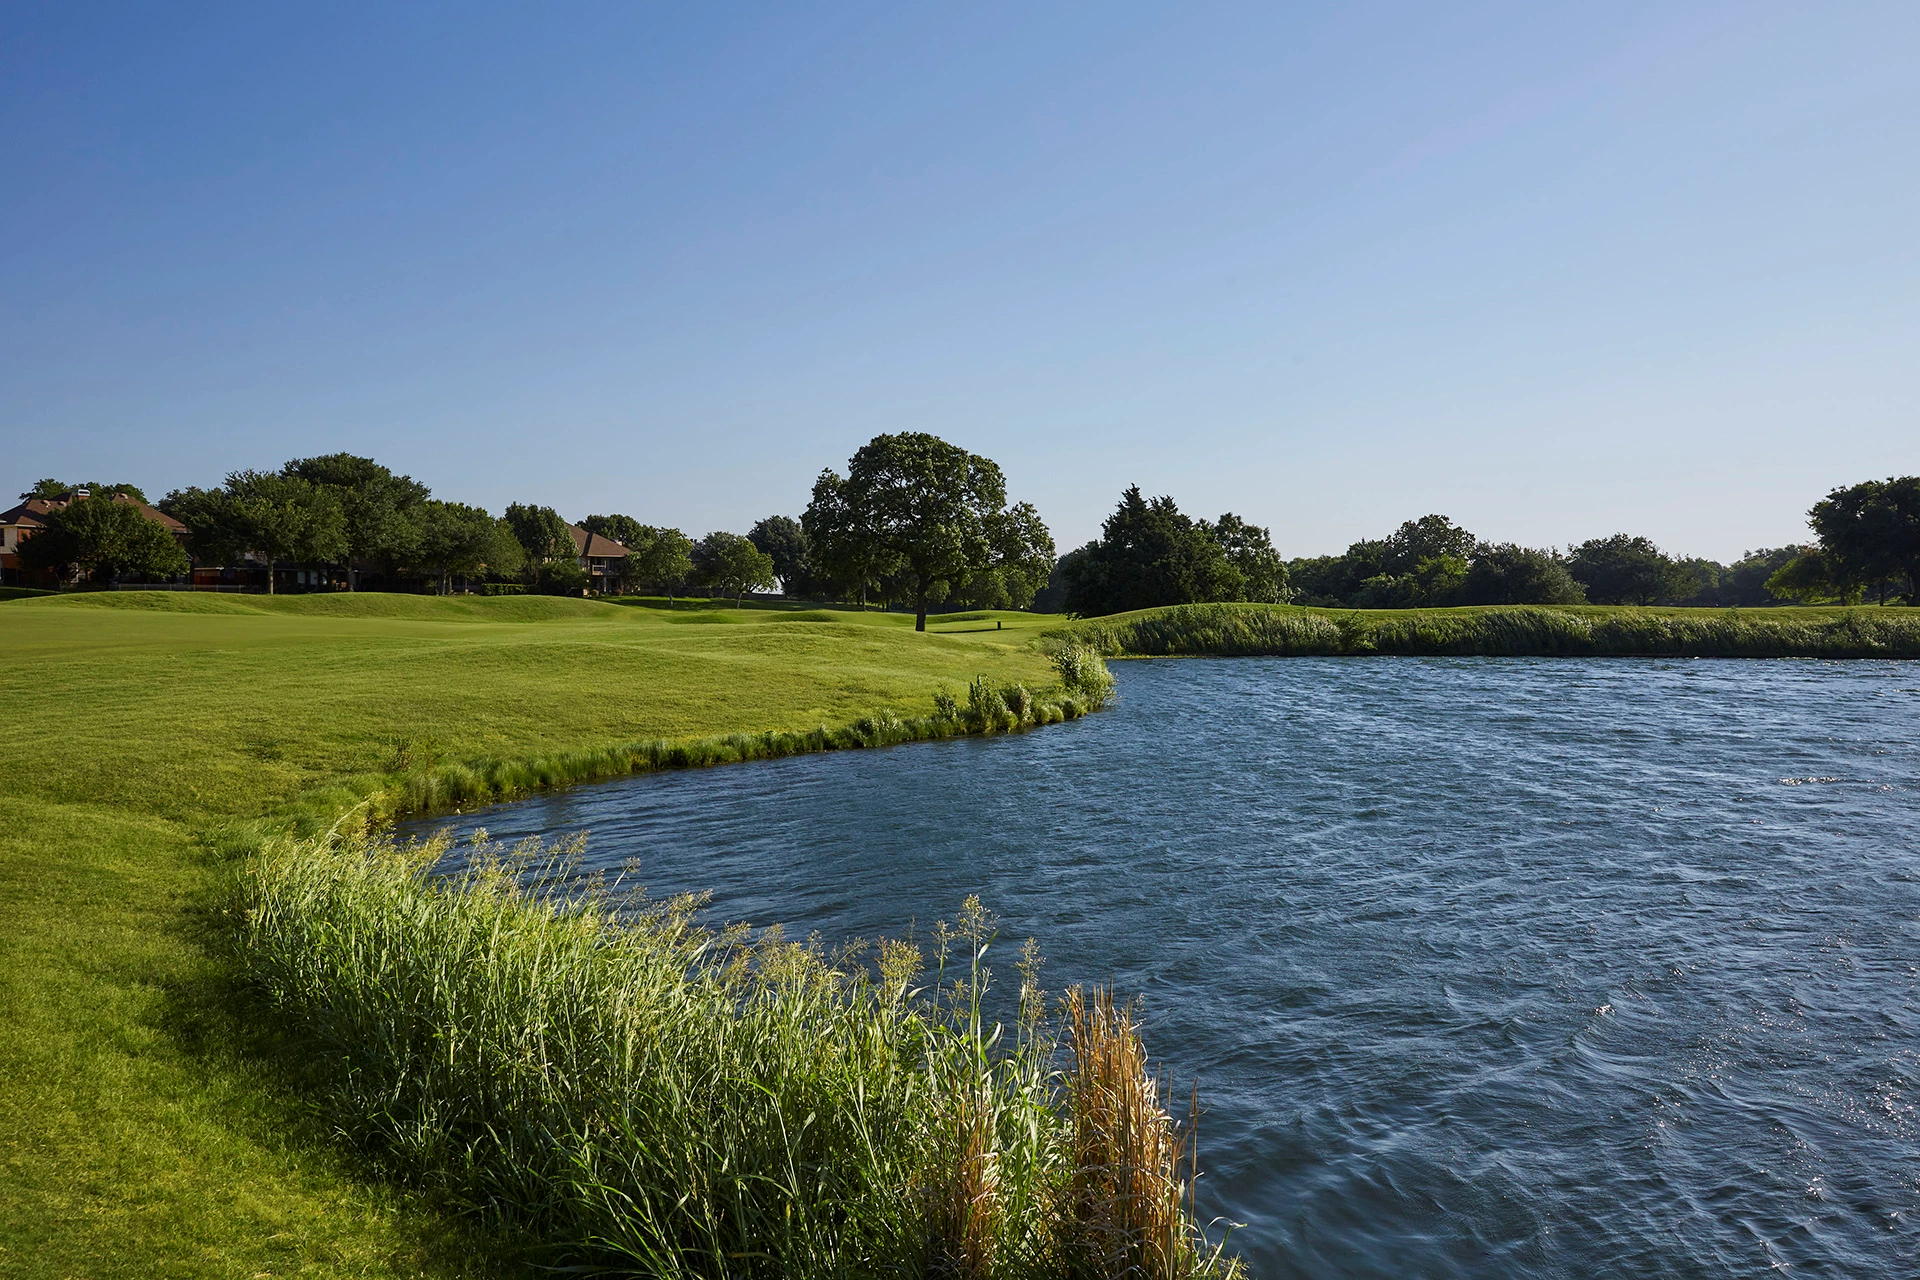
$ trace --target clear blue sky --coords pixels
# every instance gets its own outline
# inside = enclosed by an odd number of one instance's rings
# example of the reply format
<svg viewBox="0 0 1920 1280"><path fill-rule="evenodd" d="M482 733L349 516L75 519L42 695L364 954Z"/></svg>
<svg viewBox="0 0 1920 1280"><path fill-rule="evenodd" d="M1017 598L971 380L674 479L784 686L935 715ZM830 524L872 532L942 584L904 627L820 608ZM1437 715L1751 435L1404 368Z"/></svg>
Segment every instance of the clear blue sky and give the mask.
<svg viewBox="0 0 1920 1280"><path fill-rule="evenodd" d="M367 452L460 501L545 501L570 517L615 510L700 533L803 507L813 476L881 430L928 430L995 458L1068 547L1090 538L1126 483L1269 525L1285 555L1324 553L1434 510L1489 538L1559 545L1622 529L1716 558L1804 536L1803 511L1832 486L1920 467L1920 5L1259 5L477 6L8 6L0 12L0 485L9 495L41 476L132 480L154 492L321 451Z"/></svg>

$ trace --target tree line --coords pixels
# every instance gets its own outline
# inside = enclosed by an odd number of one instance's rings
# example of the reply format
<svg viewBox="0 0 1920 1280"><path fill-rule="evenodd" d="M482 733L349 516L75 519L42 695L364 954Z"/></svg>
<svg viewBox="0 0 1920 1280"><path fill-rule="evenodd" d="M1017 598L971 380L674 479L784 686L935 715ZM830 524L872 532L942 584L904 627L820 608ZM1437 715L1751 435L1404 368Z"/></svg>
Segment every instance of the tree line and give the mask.
<svg viewBox="0 0 1920 1280"><path fill-rule="evenodd" d="M1483 541L1442 514L1408 520L1387 536L1355 542L1339 555L1282 560L1266 529L1228 511L1212 522L1182 514L1172 498L1126 489L1097 539L1056 559L1052 536L1030 502L1010 503L998 464L927 433L877 435L851 457L845 473L823 469L801 516L766 516L744 534L716 530L699 539L619 513L584 517L577 527L620 543L626 554L605 560L606 586L618 591L746 593L779 587L789 595L909 607L922 630L930 607L1037 608L1093 616L1172 604L1237 601L1371 608L1491 604L1598 604L1751 607L1782 603L1920 602L1920 476L1836 488L1808 512L1816 542L1750 551L1733 564L1670 555L1645 537L1621 533L1558 550ZM367 573L383 584L428 581L444 593L458 579L577 594L590 583L568 525L551 506L514 503L498 518L481 508L434 499L425 485L369 459L343 453L290 461L277 472L234 471L218 489L175 489L157 507L188 527L191 551L204 563L234 564L250 556L270 567L282 564L329 565L349 590ZM93 484L92 495L46 517L44 530L19 548L28 564L75 565L97 577L177 576L188 567L174 539L131 504L146 500L136 486ZM21 497L53 497L74 488L47 479Z"/></svg>

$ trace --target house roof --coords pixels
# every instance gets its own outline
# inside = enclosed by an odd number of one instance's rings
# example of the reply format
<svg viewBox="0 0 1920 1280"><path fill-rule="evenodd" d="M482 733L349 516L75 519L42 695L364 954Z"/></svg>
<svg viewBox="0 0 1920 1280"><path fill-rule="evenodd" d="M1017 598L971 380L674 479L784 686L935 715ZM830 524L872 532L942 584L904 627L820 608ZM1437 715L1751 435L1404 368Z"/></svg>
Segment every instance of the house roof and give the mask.
<svg viewBox="0 0 1920 1280"><path fill-rule="evenodd" d="M78 497L76 492L70 491L53 498L29 498L0 515L0 525L14 525L23 528L38 528L44 525L46 516L67 506ZM172 534L183 535L189 532L187 526L148 504L139 502L124 494L115 494L115 501L137 506L145 517L166 527Z"/></svg>
<svg viewBox="0 0 1920 1280"><path fill-rule="evenodd" d="M572 536L579 556L585 558L618 558L627 556L628 550L622 543L598 534L592 533L568 523L568 530Z"/></svg>

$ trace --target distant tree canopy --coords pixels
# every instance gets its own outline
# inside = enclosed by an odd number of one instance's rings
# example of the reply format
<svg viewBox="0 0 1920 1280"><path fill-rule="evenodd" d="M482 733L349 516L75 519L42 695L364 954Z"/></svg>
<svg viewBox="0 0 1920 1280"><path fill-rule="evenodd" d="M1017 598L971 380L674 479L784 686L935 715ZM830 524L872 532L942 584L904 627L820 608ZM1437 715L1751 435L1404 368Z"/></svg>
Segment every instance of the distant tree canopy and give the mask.
<svg viewBox="0 0 1920 1280"><path fill-rule="evenodd" d="M477 507L429 499L418 504L413 511L414 534L405 567L432 575L441 594L447 594L454 576L475 577L487 572L504 577L521 572L525 554L508 523Z"/></svg>
<svg viewBox="0 0 1920 1280"><path fill-rule="evenodd" d="M75 571L83 578L110 581L125 577L170 577L188 571L190 561L168 528L147 517L134 502L117 501L110 492L102 491L47 514L39 532L19 544L19 557L28 567L50 572L62 580Z"/></svg>
<svg viewBox="0 0 1920 1280"><path fill-rule="evenodd" d="M1461 603L1484 604L1578 604L1586 599L1580 584L1570 574L1565 560L1551 551L1506 543L1478 545L1457 588L1457 598Z"/></svg>
<svg viewBox="0 0 1920 1280"><path fill-rule="evenodd" d="M1588 540L1573 549L1568 562L1569 573L1584 586L1589 602L1613 605L1647 605L1676 602L1694 594L1695 578L1648 539L1621 533L1605 538Z"/></svg>
<svg viewBox="0 0 1920 1280"><path fill-rule="evenodd" d="M643 526L634 533L634 540L627 543L629 552L622 569L625 578L624 587L654 587L667 596L670 606L674 596L694 574L693 542L678 528Z"/></svg>
<svg viewBox="0 0 1920 1280"><path fill-rule="evenodd" d="M781 589L787 596L808 595L812 586L809 559L810 544L801 522L791 516L773 515L758 521L746 536L753 545L770 558Z"/></svg>
<svg viewBox="0 0 1920 1280"><path fill-rule="evenodd" d="M1066 608L1086 617L1167 605L1245 599L1246 580L1205 521L1196 521L1180 512L1171 496L1146 499L1137 484L1125 489L1114 512L1103 522L1102 537L1080 549L1062 567L1066 582ZM1228 515L1221 522L1244 535L1254 530Z"/></svg>
<svg viewBox="0 0 1920 1280"><path fill-rule="evenodd" d="M1827 591L1836 599L1871 594L1883 604L1895 596L1910 605L1920 604L1920 477L1910 476L1865 482L1833 490L1809 511L1809 522L1819 540L1819 575ZM1815 565L1808 565L1794 575L1794 581L1813 581Z"/></svg>
<svg viewBox="0 0 1920 1280"><path fill-rule="evenodd" d="M1053 542L1031 508L1007 510L1004 477L996 464L924 432L877 436L853 455L845 478L829 469L821 473L801 523L811 549L812 567L828 584L864 600L870 589L915 606L917 630L924 630L928 604L965 594L978 579L999 574L1000 591L1025 586L1028 600L1046 578L1037 561L1053 559Z"/></svg>
<svg viewBox="0 0 1920 1280"><path fill-rule="evenodd" d="M579 527L590 533L609 538L629 547L643 535L644 526L632 516L617 513L609 515L591 515L578 522Z"/></svg>
<svg viewBox="0 0 1920 1280"><path fill-rule="evenodd" d="M91 496L122 494L140 503L146 503L148 499L139 487L129 484L105 484L98 482L68 483L50 477L39 481L26 491L19 494L20 499L55 499L66 493L87 490Z"/></svg>
<svg viewBox="0 0 1920 1280"><path fill-rule="evenodd" d="M744 536L726 531L711 532L695 545L692 555L696 578L704 585L725 594L732 594L737 600L749 591L774 588L775 582L774 560Z"/></svg>
<svg viewBox="0 0 1920 1280"><path fill-rule="evenodd" d="M408 476L398 475L372 459L344 452L288 461L281 473L330 491L337 497L344 518L345 548L339 559L345 563L348 590L355 590L359 564L366 564L391 574L416 557L420 531L420 506L431 498L429 488Z"/></svg>
<svg viewBox="0 0 1920 1280"><path fill-rule="evenodd" d="M1431 515L1407 522L1386 538L1356 542L1342 555L1296 560L1288 564L1297 602L1317 605L1373 608L1492 604L1547 604L1596 603L1758 607L1793 598L1773 577L1803 549L1792 547L1752 550L1731 566L1704 559L1674 560L1646 538L1623 534L1583 543L1564 556L1553 550L1481 542L1446 517Z"/></svg>
<svg viewBox="0 0 1920 1280"><path fill-rule="evenodd" d="M551 561L561 559L577 561L578 550L566 523L552 507L538 505L514 503L507 506L504 518L523 551L529 572L536 574L540 567Z"/></svg>
<svg viewBox="0 0 1920 1280"><path fill-rule="evenodd" d="M189 527L194 556L215 563L232 563L251 553L267 563L269 594L275 590L274 567L283 562L336 564L348 558L350 546L343 505L338 489L283 472L238 471L229 474L223 487L215 490L190 489L174 491L161 501L160 508Z"/></svg>

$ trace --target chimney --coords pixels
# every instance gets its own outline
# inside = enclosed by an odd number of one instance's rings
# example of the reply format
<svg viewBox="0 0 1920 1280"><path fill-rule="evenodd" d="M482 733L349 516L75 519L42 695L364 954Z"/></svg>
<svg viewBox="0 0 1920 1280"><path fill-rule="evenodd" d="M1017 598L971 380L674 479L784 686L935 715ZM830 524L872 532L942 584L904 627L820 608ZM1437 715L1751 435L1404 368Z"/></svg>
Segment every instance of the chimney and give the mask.
<svg viewBox="0 0 1920 1280"><path fill-rule="evenodd" d="M91 496L91 489L83 488L74 490L74 495L76 499L85 499Z"/></svg>

